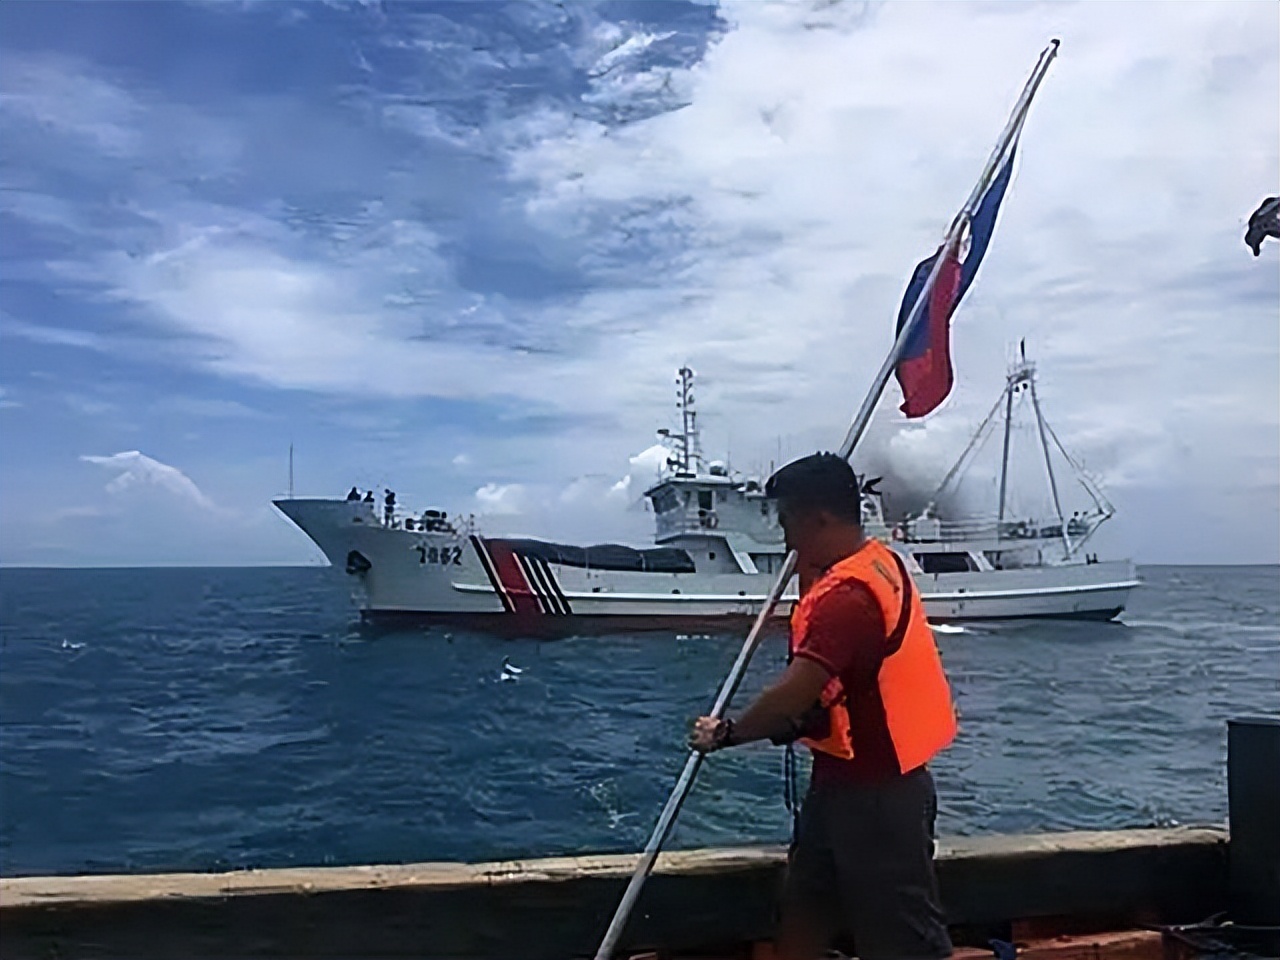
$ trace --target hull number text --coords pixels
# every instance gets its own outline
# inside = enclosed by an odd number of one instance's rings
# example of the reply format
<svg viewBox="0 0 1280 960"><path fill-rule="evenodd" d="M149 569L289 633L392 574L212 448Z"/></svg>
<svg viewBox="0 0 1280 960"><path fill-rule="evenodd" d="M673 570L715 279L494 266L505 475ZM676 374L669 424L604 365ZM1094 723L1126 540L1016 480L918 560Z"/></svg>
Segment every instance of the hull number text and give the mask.
<svg viewBox="0 0 1280 960"><path fill-rule="evenodd" d="M461 547L434 547L418 546L414 548L419 554L420 564L447 565L461 565L462 551Z"/></svg>

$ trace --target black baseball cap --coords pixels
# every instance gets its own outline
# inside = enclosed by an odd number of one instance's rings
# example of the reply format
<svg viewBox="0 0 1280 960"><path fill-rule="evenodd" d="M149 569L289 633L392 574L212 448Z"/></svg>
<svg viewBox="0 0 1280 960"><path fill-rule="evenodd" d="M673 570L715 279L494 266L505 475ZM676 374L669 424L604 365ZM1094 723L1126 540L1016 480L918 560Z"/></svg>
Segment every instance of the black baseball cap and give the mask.
<svg viewBox="0 0 1280 960"><path fill-rule="evenodd" d="M799 459L783 466L767 480L764 491L767 497L791 500L829 510L840 515L860 519L861 513L860 485L851 465L842 457L834 453L820 452Z"/></svg>

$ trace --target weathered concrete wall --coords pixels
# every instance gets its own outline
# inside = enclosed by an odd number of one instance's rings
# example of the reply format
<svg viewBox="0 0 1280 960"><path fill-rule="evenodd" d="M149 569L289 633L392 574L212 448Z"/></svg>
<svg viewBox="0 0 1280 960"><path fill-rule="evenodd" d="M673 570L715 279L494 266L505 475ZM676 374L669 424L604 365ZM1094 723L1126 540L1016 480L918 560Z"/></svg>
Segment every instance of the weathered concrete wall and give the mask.
<svg viewBox="0 0 1280 960"><path fill-rule="evenodd" d="M18 878L0 880L0 953L5 957L392 957L554 960L593 954L635 862L634 856L587 856L484 864L441 864L249 871L224 874ZM1227 888L1226 833L1214 829L1177 829L987 837L943 841L939 848L939 873L949 917L955 924L974 924L1038 916L1146 914L1170 921L1196 921L1224 907ZM631 950L649 946L686 949L764 939L772 933L775 896L786 858L783 848L749 847L664 853L642 897L624 942Z"/></svg>

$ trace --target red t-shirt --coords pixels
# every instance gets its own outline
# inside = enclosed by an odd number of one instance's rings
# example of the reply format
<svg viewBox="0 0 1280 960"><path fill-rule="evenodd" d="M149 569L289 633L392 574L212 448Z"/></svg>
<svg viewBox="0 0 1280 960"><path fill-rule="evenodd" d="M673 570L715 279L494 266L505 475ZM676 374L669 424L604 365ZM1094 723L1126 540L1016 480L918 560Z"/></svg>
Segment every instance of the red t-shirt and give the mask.
<svg viewBox="0 0 1280 960"><path fill-rule="evenodd" d="M794 656L809 659L840 680L847 697L854 757L848 761L820 751L813 751L813 779L815 783L835 781L874 782L901 776L895 749L888 729L878 683L878 672L887 651L888 632L880 606L869 588L858 582L845 582L830 590L815 603L806 633L799 638Z"/></svg>

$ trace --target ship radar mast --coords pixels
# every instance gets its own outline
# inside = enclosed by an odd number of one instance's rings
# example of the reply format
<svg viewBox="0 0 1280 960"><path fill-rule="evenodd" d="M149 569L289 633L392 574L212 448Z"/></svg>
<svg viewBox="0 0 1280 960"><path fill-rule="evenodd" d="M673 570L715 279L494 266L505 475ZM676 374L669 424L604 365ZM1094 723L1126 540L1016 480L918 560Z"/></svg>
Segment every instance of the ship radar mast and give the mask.
<svg viewBox="0 0 1280 960"><path fill-rule="evenodd" d="M688 365L679 368L677 380L677 408L680 412L681 422L680 432L676 435L667 429L660 429L657 434L672 443L672 455L667 462L667 467L675 471L677 476L692 477L701 473L702 457L694 396L692 392L695 373Z"/></svg>

